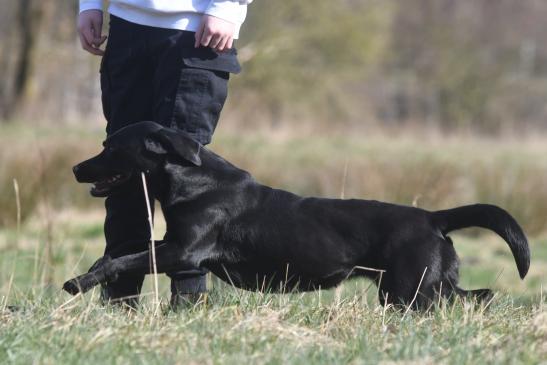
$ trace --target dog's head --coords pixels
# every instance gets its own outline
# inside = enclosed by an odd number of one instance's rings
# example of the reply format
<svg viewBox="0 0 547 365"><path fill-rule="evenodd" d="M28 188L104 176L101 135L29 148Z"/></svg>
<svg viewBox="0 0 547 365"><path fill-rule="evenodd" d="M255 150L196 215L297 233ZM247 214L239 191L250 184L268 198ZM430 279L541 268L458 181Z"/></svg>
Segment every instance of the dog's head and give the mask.
<svg viewBox="0 0 547 365"><path fill-rule="evenodd" d="M168 155L177 158L184 163L188 163L197 166L201 165L200 153L201 145L183 132L163 127L155 122L139 122L123 128L109 136L103 143L104 149L98 155L80 163L73 168L74 173L77 181L83 183L94 183L90 194L97 197L107 197L115 188L122 185L135 175L144 172L150 175L154 175L162 165Z"/></svg>

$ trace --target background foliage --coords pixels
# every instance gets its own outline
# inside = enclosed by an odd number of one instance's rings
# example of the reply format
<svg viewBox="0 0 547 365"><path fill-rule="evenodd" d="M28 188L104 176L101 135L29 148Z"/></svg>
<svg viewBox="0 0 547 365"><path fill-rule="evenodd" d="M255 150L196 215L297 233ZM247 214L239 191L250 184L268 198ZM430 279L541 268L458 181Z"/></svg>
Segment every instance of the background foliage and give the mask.
<svg viewBox="0 0 547 365"><path fill-rule="evenodd" d="M540 0L350 0L328 1L301 0L297 1L256 1L252 5L238 45L245 72L232 82L232 98L227 107L234 123L272 125L276 127L285 123L312 121L326 126L393 127L409 126L447 130L469 130L491 134L546 130L547 74L547 26L543 20L547 17L547 3ZM34 0L11 1L0 0L2 11L0 15L0 63L3 73L0 83L0 113L6 121L18 118L74 121L84 119L101 120L97 72L99 59L87 55L80 49L75 35L76 1L50 2Z"/></svg>

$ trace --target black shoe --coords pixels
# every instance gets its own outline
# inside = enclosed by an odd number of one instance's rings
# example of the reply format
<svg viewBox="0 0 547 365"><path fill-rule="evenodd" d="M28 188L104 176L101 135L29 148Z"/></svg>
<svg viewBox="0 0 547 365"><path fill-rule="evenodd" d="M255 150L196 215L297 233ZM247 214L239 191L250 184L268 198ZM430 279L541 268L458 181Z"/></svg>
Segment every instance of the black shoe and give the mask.
<svg viewBox="0 0 547 365"><path fill-rule="evenodd" d="M187 294L172 294L170 302L170 307L173 311L177 311L192 308L197 306L206 304L207 300L207 295L206 291L201 293Z"/></svg>
<svg viewBox="0 0 547 365"><path fill-rule="evenodd" d="M171 294L170 307L175 311L196 306L197 305L206 303L207 294L206 290L206 275L198 275L192 277L180 279L179 278L171 280Z"/></svg>

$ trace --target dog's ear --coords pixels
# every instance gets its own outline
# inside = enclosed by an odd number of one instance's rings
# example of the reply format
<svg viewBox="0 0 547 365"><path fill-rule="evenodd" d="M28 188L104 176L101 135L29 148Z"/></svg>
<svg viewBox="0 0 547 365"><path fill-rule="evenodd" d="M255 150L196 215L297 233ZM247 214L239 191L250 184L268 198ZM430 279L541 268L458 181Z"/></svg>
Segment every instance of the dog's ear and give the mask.
<svg viewBox="0 0 547 365"><path fill-rule="evenodd" d="M145 148L149 151L160 155L167 154L168 152L162 145L160 142L155 139L150 137L146 137L144 141Z"/></svg>
<svg viewBox="0 0 547 365"><path fill-rule="evenodd" d="M201 144L189 137L179 132L165 128L152 133L144 139L145 148L149 151L158 154L173 154L186 160L197 166L201 166L201 160L199 155L201 148Z"/></svg>

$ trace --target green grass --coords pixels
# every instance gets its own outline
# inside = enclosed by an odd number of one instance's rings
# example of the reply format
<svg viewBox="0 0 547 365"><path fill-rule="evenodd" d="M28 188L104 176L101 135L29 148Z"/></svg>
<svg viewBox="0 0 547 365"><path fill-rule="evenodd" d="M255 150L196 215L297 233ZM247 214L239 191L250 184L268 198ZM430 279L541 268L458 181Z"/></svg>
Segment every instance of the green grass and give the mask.
<svg viewBox="0 0 547 365"><path fill-rule="evenodd" d="M428 314L412 313L405 316L403 312L390 309L384 311L357 293L346 296L338 303L321 297L319 293L305 295L262 295L254 293L241 293L231 289L214 287L207 304L178 313L168 312L154 317L152 308L145 305L135 313L96 304L96 296L88 295L67 304L63 302L66 298L44 294L15 301L24 308L14 313L4 311L1 316L0 363L91 364L103 363L184 364L220 363L225 364L312 364L397 362L469 364L540 363L546 356L547 317L540 299L516 300L506 295L500 296L487 308L474 306L469 303L442 304L441 308Z"/></svg>
<svg viewBox="0 0 547 365"><path fill-rule="evenodd" d="M440 307L428 313L406 313L390 308L383 310L376 298L376 288L367 280L348 281L342 285L339 300L333 290L302 294L276 295L244 292L213 279L207 303L176 313L167 310L164 305L169 296L167 279L161 277L160 293L164 303L161 315L154 316L151 281L147 279L140 308L134 312L99 304L97 290L74 299L59 289L63 281L85 270L102 253L101 211L76 212L70 211L53 216L51 239L54 254L50 262L44 262L45 231L46 222L32 221L23 226L20 233L8 229L0 233L0 363L81 364L111 363L116 364L281 364L373 364L377 363L454 364L490 364L539 363L547 356L547 318L544 288L547 270L546 240L532 241L533 258L530 273L525 281L520 281L509 250L500 238L488 235L476 237L458 235L453 238L462 260L462 286L466 288L492 287L498 294L487 307L467 302L441 303ZM162 220L158 219L157 232L162 233ZM11 312L6 306L15 306L19 309Z"/></svg>

